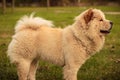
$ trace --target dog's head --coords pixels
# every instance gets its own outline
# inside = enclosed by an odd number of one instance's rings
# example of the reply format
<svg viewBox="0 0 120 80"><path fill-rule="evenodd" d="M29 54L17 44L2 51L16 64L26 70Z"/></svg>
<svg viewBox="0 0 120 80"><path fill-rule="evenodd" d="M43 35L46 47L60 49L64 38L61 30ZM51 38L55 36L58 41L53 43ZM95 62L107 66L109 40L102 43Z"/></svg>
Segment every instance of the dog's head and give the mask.
<svg viewBox="0 0 120 80"><path fill-rule="evenodd" d="M82 24L79 26L83 28L83 30L86 30L90 33L96 34L99 35L97 34L102 35L104 35L110 33L111 28L112 30L113 23L110 21L106 19L104 14L101 10L95 9L89 9L87 10L81 14L77 17L76 16L76 20L77 24Z"/></svg>

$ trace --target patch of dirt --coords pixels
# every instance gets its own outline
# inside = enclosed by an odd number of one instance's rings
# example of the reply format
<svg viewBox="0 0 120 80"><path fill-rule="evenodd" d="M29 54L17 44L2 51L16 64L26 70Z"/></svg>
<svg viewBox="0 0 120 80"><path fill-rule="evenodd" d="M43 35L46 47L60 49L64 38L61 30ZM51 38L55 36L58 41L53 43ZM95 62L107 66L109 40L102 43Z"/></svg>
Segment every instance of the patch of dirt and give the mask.
<svg viewBox="0 0 120 80"><path fill-rule="evenodd" d="M11 37L11 35L7 33L4 33L0 34L1 39L2 38L6 38Z"/></svg>

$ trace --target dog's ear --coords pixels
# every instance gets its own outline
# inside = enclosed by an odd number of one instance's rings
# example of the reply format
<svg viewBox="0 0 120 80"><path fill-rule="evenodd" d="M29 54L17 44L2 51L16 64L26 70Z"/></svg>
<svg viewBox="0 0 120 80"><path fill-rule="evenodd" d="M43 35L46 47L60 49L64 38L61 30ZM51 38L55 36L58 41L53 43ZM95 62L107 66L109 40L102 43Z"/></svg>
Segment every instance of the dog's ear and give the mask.
<svg viewBox="0 0 120 80"><path fill-rule="evenodd" d="M92 8L88 10L87 11L84 16L84 21L85 19L86 24L89 23L93 16L93 9Z"/></svg>

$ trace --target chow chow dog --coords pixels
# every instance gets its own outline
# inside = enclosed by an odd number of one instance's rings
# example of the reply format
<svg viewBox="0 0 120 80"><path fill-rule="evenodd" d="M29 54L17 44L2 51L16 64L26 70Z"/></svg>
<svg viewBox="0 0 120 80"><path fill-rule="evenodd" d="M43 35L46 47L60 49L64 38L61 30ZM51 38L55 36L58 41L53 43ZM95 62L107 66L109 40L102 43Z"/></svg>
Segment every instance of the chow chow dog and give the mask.
<svg viewBox="0 0 120 80"><path fill-rule="evenodd" d="M20 19L17 23L15 27L15 33L13 36L8 48L8 55L12 63L16 64L19 80L35 80L35 75L37 68L39 59L40 60L44 60L53 63L62 67L63 67L63 71L64 79L67 80L77 80L77 73L79 69L85 62L85 61L97 52L101 50L103 46L105 39L105 35L109 34L112 27L113 23L110 21L106 19L104 14L101 10L95 9L88 9L75 18L75 22L73 24L62 29L58 28L52 28L53 25L52 22L39 17L33 17L33 15L29 16L25 16Z"/></svg>

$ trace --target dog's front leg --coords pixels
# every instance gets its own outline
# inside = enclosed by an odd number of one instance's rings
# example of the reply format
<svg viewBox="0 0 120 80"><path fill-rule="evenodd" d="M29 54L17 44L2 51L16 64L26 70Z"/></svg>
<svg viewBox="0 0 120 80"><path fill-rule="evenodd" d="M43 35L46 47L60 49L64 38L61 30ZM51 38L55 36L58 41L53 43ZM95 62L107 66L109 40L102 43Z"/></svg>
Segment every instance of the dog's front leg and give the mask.
<svg viewBox="0 0 120 80"><path fill-rule="evenodd" d="M77 73L79 69L79 66L70 66L66 65L66 67L65 65L63 69L64 79L67 80L77 80Z"/></svg>

